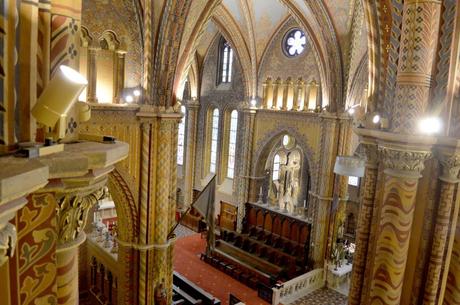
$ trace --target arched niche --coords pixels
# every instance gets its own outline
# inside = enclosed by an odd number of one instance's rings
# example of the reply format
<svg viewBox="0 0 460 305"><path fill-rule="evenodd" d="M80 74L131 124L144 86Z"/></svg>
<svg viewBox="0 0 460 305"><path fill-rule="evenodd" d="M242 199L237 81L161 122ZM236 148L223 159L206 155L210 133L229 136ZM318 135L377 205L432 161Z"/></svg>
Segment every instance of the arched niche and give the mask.
<svg viewBox="0 0 460 305"><path fill-rule="evenodd" d="M264 177L257 186L257 194L262 187L263 201L268 203L276 209L294 214L299 213L303 213L302 208L307 197L310 186L309 162L304 148L296 137L287 132L281 132L275 136L266 144L256 160L257 160L255 176ZM278 173L276 173L276 168L278 162Z"/></svg>

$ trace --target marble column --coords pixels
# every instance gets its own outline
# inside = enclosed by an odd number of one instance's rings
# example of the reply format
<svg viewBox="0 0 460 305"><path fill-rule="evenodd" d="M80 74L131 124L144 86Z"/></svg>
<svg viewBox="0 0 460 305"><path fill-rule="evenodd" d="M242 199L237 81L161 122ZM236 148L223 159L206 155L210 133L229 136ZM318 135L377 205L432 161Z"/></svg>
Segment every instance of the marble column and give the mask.
<svg viewBox="0 0 460 305"><path fill-rule="evenodd" d="M243 131L242 147L241 156L241 164L239 170L239 174L237 188L237 201L238 205L237 226L237 231L241 232L243 228L243 220L245 216L245 204L248 200L249 186L249 181L247 177L250 176L251 167L252 161L252 147L256 110L257 109L253 108L243 110L244 116L244 125L241 130Z"/></svg>
<svg viewBox="0 0 460 305"><path fill-rule="evenodd" d="M361 305L361 295L364 282L364 275L366 267L371 224L374 207L374 202L378 173L378 155L376 143L360 143L364 146L366 157L366 164L365 173L362 184L360 198L360 208L356 236L356 248L353 259L353 267L349 293L348 305Z"/></svg>
<svg viewBox="0 0 460 305"><path fill-rule="evenodd" d="M450 220L453 207L455 200L455 194L459 181L458 176L460 168L460 155L450 155L445 152L441 152L439 157L442 169L442 173L440 177L440 195L438 201L432 245L427 274L423 300L423 305L431 305L438 304L437 299L444 257L447 245L450 226Z"/></svg>
<svg viewBox="0 0 460 305"><path fill-rule="evenodd" d="M88 47L87 60L87 77L88 81L87 90L87 102L90 103L96 103L98 102L96 89L97 87L97 71L96 64L97 50L99 49L92 47Z"/></svg>
<svg viewBox="0 0 460 305"><path fill-rule="evenodd" d="M192 204L193 196L194 179L195 169L195 156L196 152L197 132L199 101L193 100L187 103L187 126L186 149L185 153L184 188L184 200L185 208Z"/></svg>
<svg viewBox="0 0 460 305"><path fill-rule="evenodd" d="M404 277L408 254L418 182L424 167L424 163L431 155L427 149L382 144L380 148L384 169L383 199L382 206L377 224L376 245L372 275L370 279L370 287L369 304L374 305L378 304L399 305L401 296Z"/></svg>
<svg viewBox="0 0 460 305"><path fill-rule="evenodd" d="M125 57L127 52L122 50L117 50L115 53L114 69L113 92L114 99L115 103L121 103L123 96L123 90L125 86Z"/></svg>

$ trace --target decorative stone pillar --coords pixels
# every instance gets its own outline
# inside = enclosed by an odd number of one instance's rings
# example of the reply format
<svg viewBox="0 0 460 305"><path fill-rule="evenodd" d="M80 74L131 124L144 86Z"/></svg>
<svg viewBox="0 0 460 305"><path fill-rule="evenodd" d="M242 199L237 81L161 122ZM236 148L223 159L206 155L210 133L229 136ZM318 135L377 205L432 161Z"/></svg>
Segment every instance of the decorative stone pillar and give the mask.
<svg viewBox="0 0 460 305"><path fill-rule="evenodd" d="M438 304L437 299L445 251L447 246L449 229L450 227L449 222L455 200L455 194L459 180L458 176L460 169L460 155L450 155L445 152L440 152L439 158L442 169L442 173L440 177L440 195L438 201L437 212L435 224L431 252L429 259L428 271L427 271L423 302L424 305L431 305Z"/></svg>
<svg viewBox="0 0 460 305"><path fill-rule="evenodd" d="M304 94L305 84L302 78L299 78L297 81L296 85L295 83L293 102L293 110L296 111L301 111L304 104Z"/></svg>
<svg viewBox="0 0 460 305"><path fill-rule="evenodd" d="M97 51L98 49L94 47L88 47L87 60L87 77L88 81L87 90L87 102L90 103L96 103L98 102L96 89L97 87L97 68L96 63Z"/></svg>
<svg viewBox="0 0 460 305"><path fill-rule="evenodd" d="M370 288L369 304L399 305L400 301L408 253L418 182L420 174L424 167L424 162L432 155L425 149L414 149L402 146L391 145L382 145L380 149L385 169L385 179L383 189L383 201L377 225L376 246Z"/></svg>
<svg viewBox="0 0 460 305"><path fill-rule="evenodd" d="M83 230L85 226L89 210L95 204L106 195L103 187L99 187L94 191L86 195L82 192L57 195L57 201L56 214L58 234L58 240L56 252L57 272L56 283L57 281L57 296L58 304L67 305L78 305L79 302L78 277L78 247L86 240L86 236Z"/></svg>
<svg viewBox="0 0 460 305"><path fill-rule="evenodd" d="M428 105L430 97L432 80L432 76L435 71L435 66L436 54L438 45L439 27L441 16L442 1L436 0L428 0L424 1L412 0L404 1L402 26L399 50L399 63L398 67L395 100L393 104L393 112L391 124L391 130L396 133L409 134L417 133L418 120L424 115Z"/></svg>
<svg viewBox="0 0 460 305"><path fill-rule="evenodd" d="M184 203L186 208L192 204L193 196L194 179L195 167L195 159L197 136L198 113L199 107L199 102L195 100L187 102L187 129L186 148L185 155L184 188Z"/></svg>
<svg viewBox="0 0 460 305"><path fill-rule="evenodd" d="M449 269L448 274L447 283L444 296L443 305L460 305L460 226L458 221L455 232L454 231L455 236Z"/></svg>
<svg viewBox="0 0 460 305"><path fill-rule="evenodd" d="M237 188L238 216L237 214L237 231L241 232L243 228L243 220L245 216L245 204L248 200L249 184L248 176L250 175L252 161L252 148L256 110L257 109L252 108L243 110L244 116L244 125L241 130L243 131L241 158L240 157L241 163L239 173Z"/></svg>
<svg viewBox="0 0 460 305"><path fill-rule="evenodd" d="M360 143L364 148L366 156L366 164L365 173L362 184L360 198L360 206L359 217L357 225L356 240L356 248L353 259L353 267L349 293L348 305L361 305L361 294L364 281L364 274L366 266L370 234L370 230L372 219L378 172L378 153L376 143Z"/></svg>
<svg viewBox="0 0 460 305"><path fill-rule="evenodd" d="M282 90L283 86L282 81L280 77L278 77L274 83L273 88L273 100L272 104L271 109L274 110L278 109L278 104L279 96L281 95L282 98Z"/></svg>
<svg viewBox="0 0 460 305"><path fill-rule="evenodd" d="M123 50L117 50L115 53L114 69L113 92L114 99L115 103L121 103L123 91L125 84L125 57L127 52Z"/></svg>

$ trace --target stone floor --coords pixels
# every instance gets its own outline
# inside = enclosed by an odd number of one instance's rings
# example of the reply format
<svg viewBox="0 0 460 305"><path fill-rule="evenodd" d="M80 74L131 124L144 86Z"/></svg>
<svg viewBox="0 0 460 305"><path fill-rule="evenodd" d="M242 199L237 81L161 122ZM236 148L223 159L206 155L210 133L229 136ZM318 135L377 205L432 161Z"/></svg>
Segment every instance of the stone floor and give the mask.
<svg viewBox="0 0 460 305"><path fill-rule="evenodd" d="M328 289L324 288L313 292L302 298L290 304L291 305L347 305L347 297L333 290Z"/></svg>

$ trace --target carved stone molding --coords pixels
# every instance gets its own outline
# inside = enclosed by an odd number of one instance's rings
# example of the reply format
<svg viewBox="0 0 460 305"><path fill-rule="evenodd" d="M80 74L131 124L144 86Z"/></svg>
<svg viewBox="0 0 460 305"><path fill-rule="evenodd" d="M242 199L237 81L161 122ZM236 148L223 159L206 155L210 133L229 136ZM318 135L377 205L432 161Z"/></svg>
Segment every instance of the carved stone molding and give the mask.
<svg viewBox="0 0 460 305"><path fill-rule="evenodd" d="M0 230L0 266L1 266L6 262L13 256L16 244L17 238L17 234L15 226L9 223L8 223L1 229Z"/></svg>
<svg viewBox="0 0 460 305"><path fill-rule="evenodd" d="M90 208L100 200L106 196L105 188L101 188L88 195L81 195L77 193L71 193L58 197L56 214L58 227L58 244L62 245L73 241L78 238L78 236L85 226L88 214Z"/></svg>
<svg viewBox="0 0 460 305"><path fill-rule="evenodd" d="M442 153L440 153L438 157L440 163L442 168L442 172L440 177L438 178L441 180L450 183L457 183L460 181L458 177L460 169L460 155L458 154L451 155Z"/></svg>
<svg viewBox="0 0 460 305"><path fill-rule="evenodd" d="M420 151L402 150L389 147L379 147L379 151L384 164L385 169L385 173L392 176L399 177L419 178L422 176L420 174L424 168L424 162L429 159L432 155L430 151Z"/></svg>

